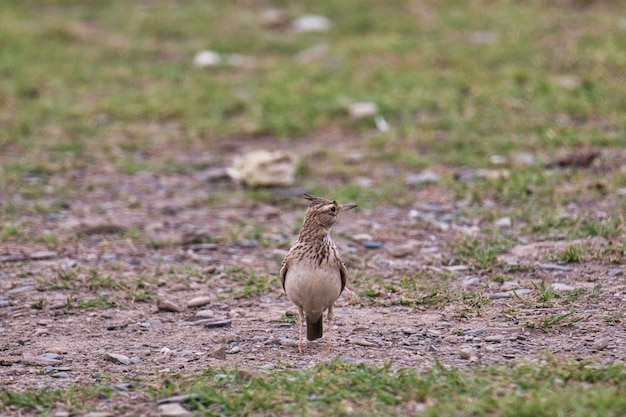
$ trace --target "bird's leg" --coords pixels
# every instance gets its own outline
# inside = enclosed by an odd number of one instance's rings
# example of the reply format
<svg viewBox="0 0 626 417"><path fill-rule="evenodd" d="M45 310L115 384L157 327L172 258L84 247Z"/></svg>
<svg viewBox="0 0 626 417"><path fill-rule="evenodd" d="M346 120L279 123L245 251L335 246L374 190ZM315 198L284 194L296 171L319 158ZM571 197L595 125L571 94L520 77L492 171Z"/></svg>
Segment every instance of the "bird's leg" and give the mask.
<svg viewBox="0 0 626 417"><path fill-rule="evenodd" d="M304 313L300 308L299 315L299 338L298 347L296 352L299 353L304 353L304 351L302 345L303 338L304 320Z"/></svg>
<svg viewBox="0 0 626 417"><path fill-rule="evenodd" d="M332 349L332 323L333 319L332 306L330 306L328 310L328 341L327 350L330 352Z"/></svg>

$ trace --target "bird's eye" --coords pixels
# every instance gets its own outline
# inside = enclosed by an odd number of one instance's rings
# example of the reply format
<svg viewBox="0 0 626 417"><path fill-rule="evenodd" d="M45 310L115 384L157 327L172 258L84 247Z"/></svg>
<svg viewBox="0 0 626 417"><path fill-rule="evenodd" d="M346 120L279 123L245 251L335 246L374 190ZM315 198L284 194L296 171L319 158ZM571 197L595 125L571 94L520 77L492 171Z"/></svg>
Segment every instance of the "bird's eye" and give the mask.
<svg viewBox="0 0 626 417"><path fill-rule="evenodd" d="M335 213L337 209L336 208L335 206L331 206L330 211L333 213Z"/></svg>

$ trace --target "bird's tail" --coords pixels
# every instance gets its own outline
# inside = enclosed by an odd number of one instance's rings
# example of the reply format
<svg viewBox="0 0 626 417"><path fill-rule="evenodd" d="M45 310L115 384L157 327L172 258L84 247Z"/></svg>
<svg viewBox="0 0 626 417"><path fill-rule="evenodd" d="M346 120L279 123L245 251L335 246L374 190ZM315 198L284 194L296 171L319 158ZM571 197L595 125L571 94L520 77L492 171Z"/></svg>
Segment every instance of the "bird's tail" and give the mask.
<svg viewBox="0 0 626 417"><path fill-rule="evenodd" d="M323 315L320 315L316 320L308 317L306 317L307 340L311 341L322 337L323 333Z"/></svg>

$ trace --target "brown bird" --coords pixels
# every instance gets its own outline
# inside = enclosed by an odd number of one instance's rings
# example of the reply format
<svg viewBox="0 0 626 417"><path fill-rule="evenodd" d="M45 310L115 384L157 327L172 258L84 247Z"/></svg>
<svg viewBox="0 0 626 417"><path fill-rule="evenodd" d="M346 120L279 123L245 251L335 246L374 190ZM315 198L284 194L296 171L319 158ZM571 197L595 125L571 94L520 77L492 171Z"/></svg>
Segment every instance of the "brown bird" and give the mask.
<svg viewBox="0 0 626 417"><path fill-rule="evenodd" d="M287 296L298 308L300 322L298 352L303 353L302 340L304 323L306 320L307 339L311 341L322 337L323 331L322 319L324 310L328 310L328 350L332 349L332 311L333 305L344 289L346 284L347 272L338 250L331 238L330 233L332 227L342 213L356 207L355 204L342 204L320 197L304 194L305 198L310 200L298 238L285 257L281 266L280 275L283 288Z"/></svg>

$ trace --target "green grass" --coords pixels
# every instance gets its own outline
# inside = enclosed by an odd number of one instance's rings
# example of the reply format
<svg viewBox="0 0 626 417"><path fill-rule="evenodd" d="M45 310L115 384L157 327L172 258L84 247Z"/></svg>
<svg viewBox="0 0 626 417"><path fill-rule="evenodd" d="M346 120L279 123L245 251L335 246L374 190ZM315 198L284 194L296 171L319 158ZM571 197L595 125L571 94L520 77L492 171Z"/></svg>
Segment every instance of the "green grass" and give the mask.
<svg viewBox="0 0 626 417"><path fill-rule="evenodd" d="M283 370L267 372L254 372L231 369L208 368L203 374L194 376L177 373L159 375L155 380L134 380L134 390L146 390L150 393L141 400L117 406L119 412L143 413L156 407L154 401L176 394L195 394L182 405L196 415L258 416L265 415L398 415L515 416L620 416L626 406L626 399L622 394L626 386L626 377L622 365L594 367L584 363L560 362L549 356L540 363L522 365L512 368L501 366L482 366L470 370L448 369L438 365L419 371L409 368L397 368L389 366L366 366L337 358L308 370ZM117 393L104 382L89 386L73 386L64 390L45 390L20 393L4 390L0 392L0 410L33 410L43 415L57 406L75 412L97 409L99 401L110 401L123 394Z"/></svg>

